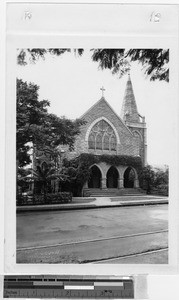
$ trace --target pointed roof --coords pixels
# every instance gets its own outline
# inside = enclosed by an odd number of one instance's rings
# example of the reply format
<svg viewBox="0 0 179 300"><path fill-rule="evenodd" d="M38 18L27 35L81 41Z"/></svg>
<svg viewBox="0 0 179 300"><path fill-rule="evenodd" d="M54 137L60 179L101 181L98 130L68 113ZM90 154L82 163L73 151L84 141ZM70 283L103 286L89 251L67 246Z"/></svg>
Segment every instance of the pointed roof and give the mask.
<svg viewBox="0 0 179 300"><path fill-rule="evenodd" d="M80 118L84 118L88 116L89 114L93 114L94 111L98 110L99 107L100 109L100 111L103 105L108 108L119 121L126 130L127 128L128 134L129 132L132 136L132 134L131 130L127 127L125 123L121 118L113 109L104 97L103 95L97 102L93 105L81 116L80 117ZM103 116L99 114L99 118L101 116Z"/></svg>
<svg viewBox="0 0 179 300"><path fill-rule="evenodd" d="M126 86L126 88L123 101L121 112L121 115L120 115L123 121L128 122L140 122L139 116L138 112L135 98L134 94L131 80L130 75L131 74L128 74L128 78Z"/></svg>

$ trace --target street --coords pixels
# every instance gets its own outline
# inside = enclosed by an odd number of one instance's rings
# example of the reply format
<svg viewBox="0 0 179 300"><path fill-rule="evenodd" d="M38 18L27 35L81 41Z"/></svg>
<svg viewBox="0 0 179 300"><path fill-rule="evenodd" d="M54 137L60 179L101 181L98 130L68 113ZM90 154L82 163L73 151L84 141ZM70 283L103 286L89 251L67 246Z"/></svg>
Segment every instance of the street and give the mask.
<svg viewBox="0 0 179 300"><path fill-rule="evenodd" d="M115 263L142 263L159 263L167 263L168 231L168 205L141 206L131 207L105 208L67 211L31 212L21 213L17 214L17 263ZM141 254L138 256L133 256L137 254Z"/></svg>

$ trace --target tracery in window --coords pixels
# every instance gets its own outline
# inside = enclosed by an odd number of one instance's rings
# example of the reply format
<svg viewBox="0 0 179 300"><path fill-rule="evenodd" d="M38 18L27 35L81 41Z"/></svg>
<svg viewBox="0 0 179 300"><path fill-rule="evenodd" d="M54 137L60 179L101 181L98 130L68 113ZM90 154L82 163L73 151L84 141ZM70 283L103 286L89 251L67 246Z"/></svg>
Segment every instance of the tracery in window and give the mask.
<svg viewBox="0 0 179 300"><path fill-rule="evenodd" d="M111 146L111 150L115 150L116 148L116 140L115 136L111 136L111 141L110 142Z"/></svg>
<svg viewBox="0 0 179 300"><path fill-rule="evenodd" d="M101 149L102 151L102 134L100 133L99 132L96 136L96 149Z"/></svg>
<svg viewBox="0 0 179 300"><path fill-rule="evenodd" d="M95 149L95 135L92 133L90 133L88 141L89 149Z"/></svg>
<svg viewBox="0 0 179 300"><path fill-rule="evenodd" d="M108 134L105 134L104 137L103 142L103 146L104 150L109 150L110 142L109 138L110 138Z"/></svg>
<svg viewBox="0 0 179 300"><path fill-rule="evenodd" d="M95 124L91 130L88 140L88 145L89 149L100 150L105 150L116 151L117 144L116 139L116 137L113 129L105 120L101 120Z"/></svg>

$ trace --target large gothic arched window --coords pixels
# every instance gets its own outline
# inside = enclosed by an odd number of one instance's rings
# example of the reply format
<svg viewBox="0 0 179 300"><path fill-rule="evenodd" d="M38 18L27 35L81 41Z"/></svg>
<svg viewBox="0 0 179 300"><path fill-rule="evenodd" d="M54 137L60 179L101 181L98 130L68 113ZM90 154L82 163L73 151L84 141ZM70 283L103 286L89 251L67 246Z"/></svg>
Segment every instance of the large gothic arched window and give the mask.
<svg viewBox="0 0 179 300"><path fill-rule="evenodd" d="M88 145L89 149L98 150L105 150L116 151L117 144L116 139L116 137L113 128L104 120L102 120L98 122L93 126L89 135L88 141Z"/></svg>

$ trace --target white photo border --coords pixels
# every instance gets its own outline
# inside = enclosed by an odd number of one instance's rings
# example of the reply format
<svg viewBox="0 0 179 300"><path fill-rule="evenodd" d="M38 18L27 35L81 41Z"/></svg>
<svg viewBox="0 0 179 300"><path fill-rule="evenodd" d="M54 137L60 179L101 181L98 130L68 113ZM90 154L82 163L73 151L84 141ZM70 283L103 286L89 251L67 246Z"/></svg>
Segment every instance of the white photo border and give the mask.
<svg viewBox="0 0 179 300"><path fill-rule="evenodd" d="M5 272L12 273L25 273L68 274L72 275L82 274L97 275L102 274L106 275L133 274L147 273L154 274L172 274L178 272L178 259L179 233L178 229L179 221L178 215L179 207L178 197L179 193L178 184L179 177L178 158L179 149L178 144L179 127L178 82L178 67L179 63L178 54L178 29L175 28L177 23L172 24L167 32L164 26L161 31L152 29L150 32L148 28L145 32L145 25L140 32L130 32L130 28L124 34L119 32L89 32L85 34L85 32L58 32L53 29L46 32L40 29L36 30L35 25L38 27L40 20L32 26L23 23L22 18L18 21L24 9L31 9L36 10L32 3L22 8L18 3L15 9L18 15L12 16L12 11L9 6L9 16L7 12L7 21L9 20L10 25L7 24L6 79L6 147L5 170L5 265ZM169 48L170 54L170 80L171 98L174 113L173 120L173 136L171 148L173 153L169 168L170 172L170 180L169 223L169 264L165 265L131 265L127 264L123 265L114 265L109 264L105 265L80 265L70 264L66 265L58 264L16 264L16 203L15 199L16 191L16 74L17 48L124 48ZM170 22L178 16L172 6L161 6L165 14L169 16ZM140 7L140 12L149 17L155 7L144 5ZM129 9L131 23L134 13L135 5ZM44 17L44 6L41 6L41 13ZM12 24L19 22L17 27ZM136 14L139 10L136 6ZM171 31L172 25L175 31ZM43 21L40 27L43 28ZM22 26L20 30L20 21ZM67 16L68 10L65 11ZM100 14L102 19L103 13Z"/></svg>

